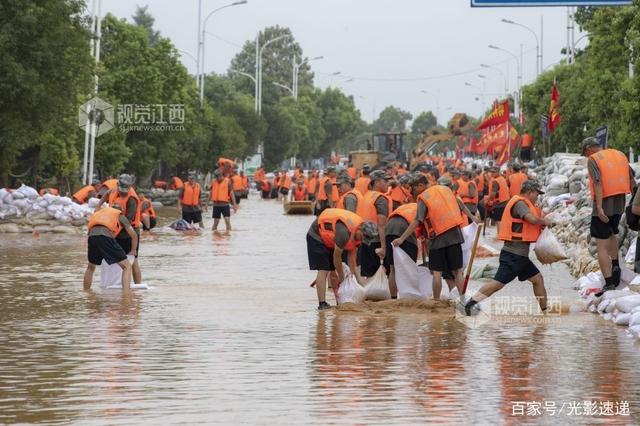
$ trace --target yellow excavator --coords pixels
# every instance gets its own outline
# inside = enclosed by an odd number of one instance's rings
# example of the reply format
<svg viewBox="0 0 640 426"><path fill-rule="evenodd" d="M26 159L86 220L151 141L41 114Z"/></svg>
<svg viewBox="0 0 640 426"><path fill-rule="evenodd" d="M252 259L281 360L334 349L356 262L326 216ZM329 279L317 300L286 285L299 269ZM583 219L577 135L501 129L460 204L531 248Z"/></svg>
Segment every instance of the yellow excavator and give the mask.
<svg viewBox="0 0 640 426"><path fill-rule="evenodd" d="M405 132L387 132L373 134L371 140L369 140L367 150L353 151L349 153L349 161L357 170L362 170L363 165L367 164L372 168L382 165L390 164L394 162L407 162L404 140Z"/></svg>

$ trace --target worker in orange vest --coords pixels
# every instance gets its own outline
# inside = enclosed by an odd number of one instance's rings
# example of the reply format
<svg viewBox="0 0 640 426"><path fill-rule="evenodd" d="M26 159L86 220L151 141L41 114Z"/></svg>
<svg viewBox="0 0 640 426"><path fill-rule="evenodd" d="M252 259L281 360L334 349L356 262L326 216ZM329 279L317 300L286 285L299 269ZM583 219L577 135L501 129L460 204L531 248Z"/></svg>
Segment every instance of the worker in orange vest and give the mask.
<svg viewBox="0 0 640 426"><path fill-rule="evenodd" d="M463 222L460 205L453 192L449 187L439 183L428 188L418 196L416 217L401 236L391 243L395 246L401 246L407 238L414 233L418 226L423 226L425 235L429 240L429 268L433 275L433 293L434 299L439 299L441 293L443 273L448 270L453 276L449 289L453 291L453 286L457 287L460 294L464 293L462 287L463 283L462 274L463 260L461 244L465 241L461 231L461 226ZM441 178L440 182L446 183L447 178Z"/></svg>
<svg viewBox="0 0 640 426"><path fill-rule="evenodd" d="M626 194L632 193L634 182L634 174L624 153L614 149L603 149L595 138L591 137L584 140L582 154L588 158L587 167L591 195L593 202L590 230L591 237L596 239L598 262L605 281L604 289L595 295L600 297L604 292L614 289L620 284L621 270L619 263L619 245L617 237L621 216L625 211Z"/></svg>
<svg viewBox="0 0 640 426"><path fill-rule="evenodd" d="M363 201L364 205L363 218L377 224L378 228L379 239L376 239L369 244L362 245L359 249L358 256L362 276L369 277L375 275L385 257L386 252L385 227L389 216L393 210L392 200L387 196L389 176L382 170L376 170L369 175L371 180L369 190L364 196Z"/></svg>
<svg viewBox="0 0 640 426"><path fill-rule="evenodd" d="M505 207L510 198L509 190L507 182L505 178L501 176L498 167L493 167L491 170L492 177L489 183L489 193L487 203L488 211L490 211L490 217L496 224L498 226Z"/></svg>
<svg viewBox="0 0 640 426"><path fill-rule="evenodd" d="M317 192L318 180L318 173L315 167L310 171L308 172L306 180L306 184L308 192L308 198L310 201L314 201L317 199L315 197Z"/></svg>
<svg viewBox="0 0 640 426"><path fill-rule="evenodd" d="M529 134L522 134L522 140L520 150L520 157L523 162L527 162L531 161L531 156L533 145L533 137Z"/></svg>
<svg viewBox="0 0 640 426"><path fill-rule="evenodd" d="M301 177L299 177L296 182L296 184L291 192L290 201L308 201L309 197L308 190L304 183L304 179Z"/></svg>
<svg viewBox="0 0 640 426"><path fill-rule="evenodd" d="M132 267L127 258L127 254L134 255L137 244L138 235L120 209L119 206L102 208L98 207L88 221L88 236L87 251L88 263L84 275L83 284L84 290L90 290L96 266L101 264L103 260L109 265L116 263L122 268L122 286L125 291L130 290L131 271ZM124 231L133 241L127 253L117 241L115 237Z"/></svg>
<svg viewBox="0 0 640 426"><path fill-rule="evenodd" d="M93 198L97 196L98 192L97 192L100 185L100 181L94 180L92 185L85 186L77 191L72 195L72 199L75 203L80 204L86 204L90 198Z"/></svg>
<svg viewBox="0 0 640 426"><path fill-rule="evenodd" d="M359 282L364 282L358 271L356 263L356 251L362 242L366 244L378 236L378 230L375 224L364 220L356 214L347 210L330 208L324 210L312 224L307 233L306 238L309 269L317 271L316 278L314 284L316 288L319 305L317 309L322 310L332 307L326 302L326 281L330 276L336 299L339 289L339 285L345 280L345 272L342 266L343 253L346 252L347 263Z"/></svg>
<svg viewBox="0 0 640 426"><path fill-rule="evenodd" d="M346 171L348 176L353 180L355 180L357 177L357 169L352 165L354 164L350 162L348 167Z"/></svg>
<svg viewBox="0 0 640 426"><path fill-rule="evenodd" d="M279 182L279 190L278 188L279 197L285 202L288 198L289 194L292 184L292 178L285 169L282 169L279 176L280 177Z"/></svg>
<svg viewBox="0 0 640 426"><path fill-rule="evenodd" d="M229 233L232 229L230 219L230 205L232 205L234 212L237 212L238 208L231 182L228 178L223 175L222 171L219 169L214 172L214 180L212 183L209 200L213 203L213 212L212 217L214 220L212 227L212 231L217 231L220 218L224 217L226 232Z"/></svg>
<svg viewBox="0 0 640 426"><path fill-rule="evenodd" d="M408 177L401 176L396 180L392 180L389 184L390 187L387 194L392 201L393 210L397 209L400 206L409 202L411 197L411 193L404 187L408 181Z"/></svg>
<svg viewBox="0 0 640 426"><path fill-rule="evenodd" d="M383 264L389 272L389 286L392 299L397 297L397 289L395 277L395 272L392 242L393 241L403 235L406 230L416 217L417 211L417 203L407 203L398 207L390 214L389 219L385 227L385 240L387 245ZM416 263L418 254L418 242L417 237L420 232L417 228L416 231L405 240L399 247Z"/></svg>
<svg viewBox="0 0 640 426"><path fill-rule="evenodd" d="M509 176L507 180L511 197L515 196L520 194L520 190L523 183L528 180L528 176L521 171L521 165L517 163L512 163L511 167L513 171Z"/></svg>
<svg viewBox="0 0 640 426"><path fill-rule="evenodd" d="M520 281L529 280L533 285L533 291L538 301L541 311L545 312L547 308L547 295L542 274L529 258L529 252L530 244L537 241L543 226L551 226L552 222L548 219L542 217L542 211L536 204L538 196L543 193L538 183L532 180L523 183L520 194L511 197L504 210L504 214L498 229L498 239L505 242L499 256L499 266L493 280L481 288L464 306L464 314L471 315L478 313L478 303L500 290L507 284L516 278Z"/></svg>
<svg viewBox="0 0 640 426"><path fill-rule="evenodd" d="M369 176L371 171L369 166L365 164L361 173L361 176L356 179L355 184L355 189L357 190L364 196L368 191L370 180Z"/></svg>
<svg viewBox="0 0 640 426"><path fill-rule="evenodd" d="M195 181L195 172L189 172L187 181L179 191L178 196L178 210L181 215L182 219L191 224L196 223L198 224L200 228L204 228L202 213L201 195L202 191L200 184Z"/></svg>
<svg viewBox="0 0 640 426"><path fill-rule="evenodd" d="M334 184L336 183L336 172L335 167L329 166L326 170L325 175L320 180L316 192L316 214L320 214L325 208L335 208L336 204L339 199L339 196L337 188Z"/></svg>
<svg viewBox="0 0 640 426"><path fill-rule="evenodd" d="M98 197L102 198L103 197L105 193L116 190L118 185L118 179L114 178L108 178L99 186L98 191Z"/></svg>
<svg viewBox="0 0 640 426"><path fill-rule="evenodd" d="M357 214L361 217L364 217L364 197L358 190L354 189L354 182L348 175L344 174L337 178L336 183L340 197L340 198L337 204L337 208L347 210Z"/></svg>
<svg viewBox="0 0 640 426"><path fill-rule="evenodd" d="M242 189L241 198L248 198L249 189L250 187L248 177L245 173L244 170L239 170L239 175L241 179L242 185Z"/></svg>
<svg viewBox="0 0 640 426"><path fill-rule="evenodd" d="M244 185L241 177L238 173L237 168L233 168L231 172L230 180L236 201L239 206L241 197L242 199L242 194L244 189Z"/></svg>
<svg viewBox="0 0 640 426"><path fill-rule="evenodd" d="M184 183L180 177L176 176L172 176L170 181L169 188L171 190L178 190L178 191L183 188L184 184Z"/></svg>

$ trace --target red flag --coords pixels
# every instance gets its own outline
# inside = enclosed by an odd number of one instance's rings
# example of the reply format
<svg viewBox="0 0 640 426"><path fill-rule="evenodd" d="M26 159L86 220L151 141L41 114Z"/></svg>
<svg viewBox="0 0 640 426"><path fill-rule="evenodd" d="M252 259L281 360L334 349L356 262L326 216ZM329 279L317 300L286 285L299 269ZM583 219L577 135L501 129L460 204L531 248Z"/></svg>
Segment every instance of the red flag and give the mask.
<svg viewBox="0 0 640 426"><path fill-rule="evenodd" d="M510 101L506 100L502 102L497 104L489 115L482 121L478 127L479 130L498 125L502 124L508 121L510 112L509 107L509 102Z"/></svg>
<svg viewBox="0 0 640 426"><path fill-rule="evenodd" d="M496 160L496 164L499 166L505 163L511 159L514 152L517 146L520 142L521 138L518 132L513 126L509 126L509 130L510 136L508 144L504 144L501 149L500 154Z"/></svg>
<svg viewBox="0 0 640 426"><path fill-rule="evenodd" d="M557 86L557 83L554 79L554 85L552 91L551 99L550 103L549 116L548 127L550 132L553 132L558 125L560 121L559 108L559 94Z"/></svg>
<svg viewBox="0 0 640 426"><path fill-rule="evenodd" d="M476 138L471 138L470 144L468 147L468 152L476 153L480 153L478 151L478 139Z"/></svg>
<svg viewBox="0 0 640 426"><path fill-rule="evenodd" d="M486 151L491 152L493 151L493 147L497 145L502 145L507 143L508 138L506 126L506 123L504 123L487 132L483 135L478 143L478 148L477 152L482 153Z"/></svg>

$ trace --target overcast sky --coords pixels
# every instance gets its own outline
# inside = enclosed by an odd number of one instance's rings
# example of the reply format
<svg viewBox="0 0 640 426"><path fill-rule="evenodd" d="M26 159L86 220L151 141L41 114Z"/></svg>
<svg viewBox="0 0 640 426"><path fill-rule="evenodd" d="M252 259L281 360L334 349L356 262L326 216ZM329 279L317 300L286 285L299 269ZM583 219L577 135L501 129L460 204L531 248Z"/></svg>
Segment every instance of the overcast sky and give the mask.
<svg viewBox="0 0 640 426"><path fill-rule="evenodd" d="M470 8L470 0L249 0L247 4L221 10L209 19L206 30L216 35L206 37L206 72L226 73L231 60L246 40L253 39L259 30L272 25L289 26L307 57L324 56L322 60L311 63L318 87L339 86L347 93L353 95L364 119L369 121L388 105L397 106L415 115L426 110L436 111L436 97L420 92L425 89L439 97L439 122L445 122L456 112L465 112L478 117L484 109L479 94L484 82L485 102L488 106L496 95L504 92L504 80L498 71L479 68L481 63L494 65L508 74L510 91L516 88L516 61L506 53L488 48L488 44L494 44L518 55L523 44L523 75L525 84L535 77L535 38L526 29L503 23L501 18L507 18L533 28L539 36L540 18L544 15L543 60L545 68L561 60L560 49L566 45L567 8ZM142 0L138 1L103 0L102 10L130 20L137 4L149 6L149 11L156 19L156 28L179 48L196 55L198 0ZM228 4L234 0L203 0L203 17L215 8ZM183 61L191 73L195 72L195 61L185 54ZM340 77L328 77L333 72L341 72ZM478 74L486 75L487 79L478 78ZM581 36L576 28L576 40ZM466 86L465 81L478 87ZM586 44L584 38L578 46Z"/></svg>

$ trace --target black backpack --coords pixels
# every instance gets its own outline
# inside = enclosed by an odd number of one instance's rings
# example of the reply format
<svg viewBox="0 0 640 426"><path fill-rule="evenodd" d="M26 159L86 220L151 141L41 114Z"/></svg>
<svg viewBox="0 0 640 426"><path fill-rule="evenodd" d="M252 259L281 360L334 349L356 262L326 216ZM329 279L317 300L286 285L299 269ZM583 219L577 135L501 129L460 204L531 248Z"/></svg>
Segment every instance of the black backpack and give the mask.
<svg viewBox="0 0 640 426"><path fill-rule="evenodd" d="M636 215L637 214L632 213L632 205L638 189L636 186L633 191L631 199L628 206L626 207L625 214L627 224L630 229L636 231L640 231L640 216Z"/></svg>

